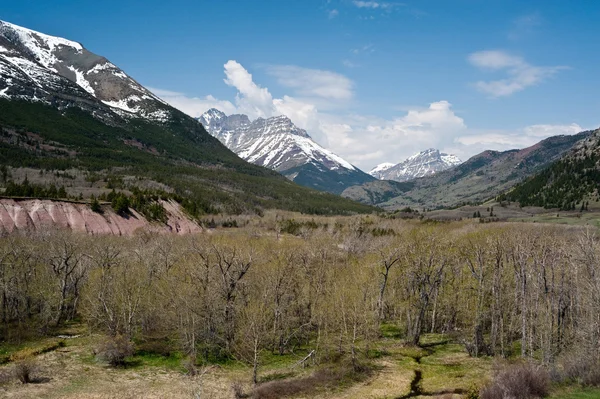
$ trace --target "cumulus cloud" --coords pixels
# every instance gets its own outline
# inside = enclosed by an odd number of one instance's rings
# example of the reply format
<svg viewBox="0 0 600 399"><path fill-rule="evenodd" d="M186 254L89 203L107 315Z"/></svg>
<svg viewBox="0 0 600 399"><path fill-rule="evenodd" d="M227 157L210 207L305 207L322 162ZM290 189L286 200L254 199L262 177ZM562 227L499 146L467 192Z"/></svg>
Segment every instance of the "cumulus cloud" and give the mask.
<svg viewBox="0 0 600 399"><path fill-rule="evenodd" d="M500 130L472 132L470 134L457 137L453 140L457 146L453 149L457 152L471 155L489 149L501 151L518 148L523 148L531 146L546 138L559 135L574 135L586 129L577 124L573 123L566 125L554 125L544 124L532 125L512 131L506 131Z"/></svg>
<svg viewBox="0 0 600 399"><path fill-rule="evenodd" d="M211 95L208 95L204 97L190 97L183 93L159 89L157 88L149 88L150 91L174 107L187 114L193 117L199 117L207 110L211 108L215 108L227 114L235 113L237 111L237 107L229 101L219 100Z"/></svg>
<svg viewBox="0 0 600 399"><path fill-rule="evenodd" d="M156 89L150 89L157 95L189 115L198 116L210 108L216 108L228 114L245 113L251 118L286 115L298 126L306 130L318 142L366 171L382 162L399 162L424 149L434 147L446 152L453 153L465 160L486 149L503 150L529 146L547 137L562 134L574 134L584 129L576 124L557 125L537 124L513 131L489 130L484 131L469 129L463 118L455 113L451 103L445 100L433 102L426 107L414 106L405 108L398 117L385 119L375 116L348 113L327 105L346 101L353 96L352 81L334 72L307 69L293 66L270 67L279 84L305 97L285 95L275 99L268 89L257 84L250 73L237 61L229 61L224 65L225 83L238 91L234 101L221 100L209 95L205 97L189 97L182 93ZM513 65L516 61L508 56L498 54L494 57L484 57L480 63L494 67Z"/></svg>
<svg viewBox="0 0 600 399"><path fill-rule="evenodd" d="M483 70L501 72L503 72L508 76L503 79L487 81L479 81L475 83L476 88L482 92L494 97L508 96L516 92L521 91L530 86L536 85L553 76L559 71L566 68L562 66L542 67L544 66L535 66L528 63L521 57L511 55L506 52L495 50L477 52L470 54L468 60L472 65Z"/></svg>
<svg viewBox="0 0 600 399"><path fill-rule="evenodd" d="M343 75L334 72L323 70L304 68L298 66L288 65L272 65L267 67L267 73L275 77L281 86L293 89L297 94L307 97L317 97L336 100L350 100L353 96L353 82Z"/></svg>
<svg viewBox="0 0 600 399"><path fill-rule="evenodd" d="M223 80L226 84L237 89L238 93L236 96L236 104L239 109L253 117L268 117L273 116L274 111L272 94L266 88L262 88L254 82L251 74L240 64L234 60L230 60L224 66L226 78Z"/></svg>
<svg viewBox="0 0 600 399"><path fill-rule="evenodd" d="M329 122L325 121L322 126L333 151L343 156L360 167L367 169L381 162L399 162L407 157L428 147L437 147L444 142L444 137L451 138L462 132L467 128L464 120L455 114L450 103L446 101L439 101L430 104L428 108L414 108L410 110L403 116L389 120L355 115L333 118Z"/></svg>
<svg viewBox="0 0 600 399"><path fill-rule="evenodd" d="M337 9L333 9L328 12L328 15L329 19L333 19L339 15L339 11Z"/></svg>

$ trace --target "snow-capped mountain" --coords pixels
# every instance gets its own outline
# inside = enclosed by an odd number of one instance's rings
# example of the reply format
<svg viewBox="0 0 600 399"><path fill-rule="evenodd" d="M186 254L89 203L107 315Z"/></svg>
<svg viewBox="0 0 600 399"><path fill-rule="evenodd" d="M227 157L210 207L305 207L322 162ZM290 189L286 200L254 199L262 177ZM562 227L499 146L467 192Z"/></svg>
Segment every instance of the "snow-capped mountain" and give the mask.
<svg viewBox="0 0 600 399"><path fill-rule="evenodd" d="M453 155L440 152L436 149L431 148L414 155L402 162L396 165L388 163L381 164L377 166L368 173L379 180L392 180L402 182L434 174L458 165L462 163L460 159Z"/></svg>
<svg viewBox="0 0 600 399"><path fill-rule="evenodd" d="M285 116L277 116L266 119L261 118L251 121L246 115L238 114L228 116L219 110L210 109L198 119L204 126L209 133L217 138L230 149L244 159L255 164L276 170L297 183L330 192L339 193L349 186L373 180L371 177L337 155L321 146L313 140L306 131L295 126L291 120Z"/></svg>
<svg viewBox="0 0 600 399"><path fill-rule="evenodd" d="M167 119L169 115L168 106L160 99L138 83L105 58L92 53L76 42L44 34L0 20L0 97L39 101L64 107L70 106L74 103L80 107L98 111L102 106L96 102L89 102L91 96L122 116L136 116L159 121Z"/></svg>

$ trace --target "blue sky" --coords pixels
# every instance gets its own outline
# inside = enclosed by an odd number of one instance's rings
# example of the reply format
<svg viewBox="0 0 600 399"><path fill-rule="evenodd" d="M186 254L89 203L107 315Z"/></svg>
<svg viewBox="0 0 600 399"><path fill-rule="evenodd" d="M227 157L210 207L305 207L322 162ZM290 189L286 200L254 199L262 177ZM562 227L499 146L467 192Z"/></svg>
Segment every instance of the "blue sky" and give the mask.
<svg viewBox="0 0 600 399"><path fill-rule="evenodd" d="M369 1L342 0L184 1L106 1L22 0L1 6L0 19L49 34L78 41L91 51L104 56L176 106L195 117L213 105L228 113L243 112L253 117L285 114L311 134L316 140L365 170L381 162L397 162L418 151L434 146L465 159L487 148L500 150L528 146L552 134L568 134L600 126L600 28L600 1L433 0Z"/></svg>

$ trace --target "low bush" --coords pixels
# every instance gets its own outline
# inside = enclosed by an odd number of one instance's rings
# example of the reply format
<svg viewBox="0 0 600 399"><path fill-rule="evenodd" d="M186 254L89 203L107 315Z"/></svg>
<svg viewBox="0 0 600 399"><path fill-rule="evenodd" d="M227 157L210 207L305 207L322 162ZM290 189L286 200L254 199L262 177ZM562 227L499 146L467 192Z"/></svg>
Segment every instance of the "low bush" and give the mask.
<svg viewBox="0 0 600 399"><path fill-rule="evenodd" d="M289 379L272 381L258 385L249 397L256 399L271 399L301 395L310 397L314 391L324 388L339 387L350 382L361 381L369 375L372 369L365 365L358 368L353 367L348 363L342 362L342 364L332 368L318 370L309 376L296 379Z"/></svg>
<svg viewBox="0 0 600 399"><path fill-rule="evenodd" d="M553 379L559 382L575 382L585 386L600 386L600 359L592 354L585 352L587 353L570 353L563 356L558 362L559 368L553 372Z"/></svg>
<svg viewBox="0 0 600 399"><path fill-rule="evenodd" d="M105 361L110 365L114 367L122 366L126 365L125 359L134 354L134 345L129 339L118 334L117 336L109 338L100 344L96 350L96 356L101 360Z"/></svg>
<svg viewBox="0 0 600 399"><path fill-rule="evenodd" d="M26 384L33 382L33 375L37 369L37 363L33 357L30 357L25 359L15 362L13 369L13 373L14 377L20 381L21 383Z"/></svg>
<svg viewBox="0 0 600 399"><path fill-rule="evenodd" d="M497 372L494 377L492 382L483 388L480 393L480 399L503 399L507 398L520 399L534 399L548 397L549 389L549 377L547 371L539 366L528 363L511 365Z"/></svg>
<svg viewBox="0 0 600 399"><path fill-rule="evenodd" d="M181 363L182 366L185 370L187 375L192 376L192 377L197 375L198 373L198 369L196 364L196 360L194 356L189 356L185 358L184 358Z"/></svg>

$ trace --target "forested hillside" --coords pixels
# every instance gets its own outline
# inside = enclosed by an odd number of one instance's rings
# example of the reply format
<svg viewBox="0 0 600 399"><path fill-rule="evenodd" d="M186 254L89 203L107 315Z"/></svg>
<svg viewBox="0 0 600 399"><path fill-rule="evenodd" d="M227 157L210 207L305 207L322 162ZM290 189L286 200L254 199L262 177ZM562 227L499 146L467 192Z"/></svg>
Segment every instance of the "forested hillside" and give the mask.
<svg viewBox="0 0 600 399"><path fill-rule="evenodd" d="M273 171L247 163L228 150L214 138L207 134L201 125L191 118L173 109L170 121L158 124L140 118L124 119L114 116L113 122L107 124L81 109L69 108L63 111L44 104L12 100L0 100L0 161L4 167L27 167L42 170L65 170L73 168L86 171L95 179L108 179L119 180L126 176L134 176L159 182L190 202L188 206L194 216L209 213L261 212L260 209L275 208L322 214L334 214L358 212L371 212L372 208L328 194L300 187Z"/></svg>
<svg viewBox="0 0 600 399"><path fill-rule="evenodd" d="M583 210L586 206L583 201L598 200L600 184L600 130L596 130L591 136L577 145L573 150L541 172L498 197L499 201L516 201L522 206L538 206L546 208L558 208L562 210L573 210L577 207Z"/></svg>

